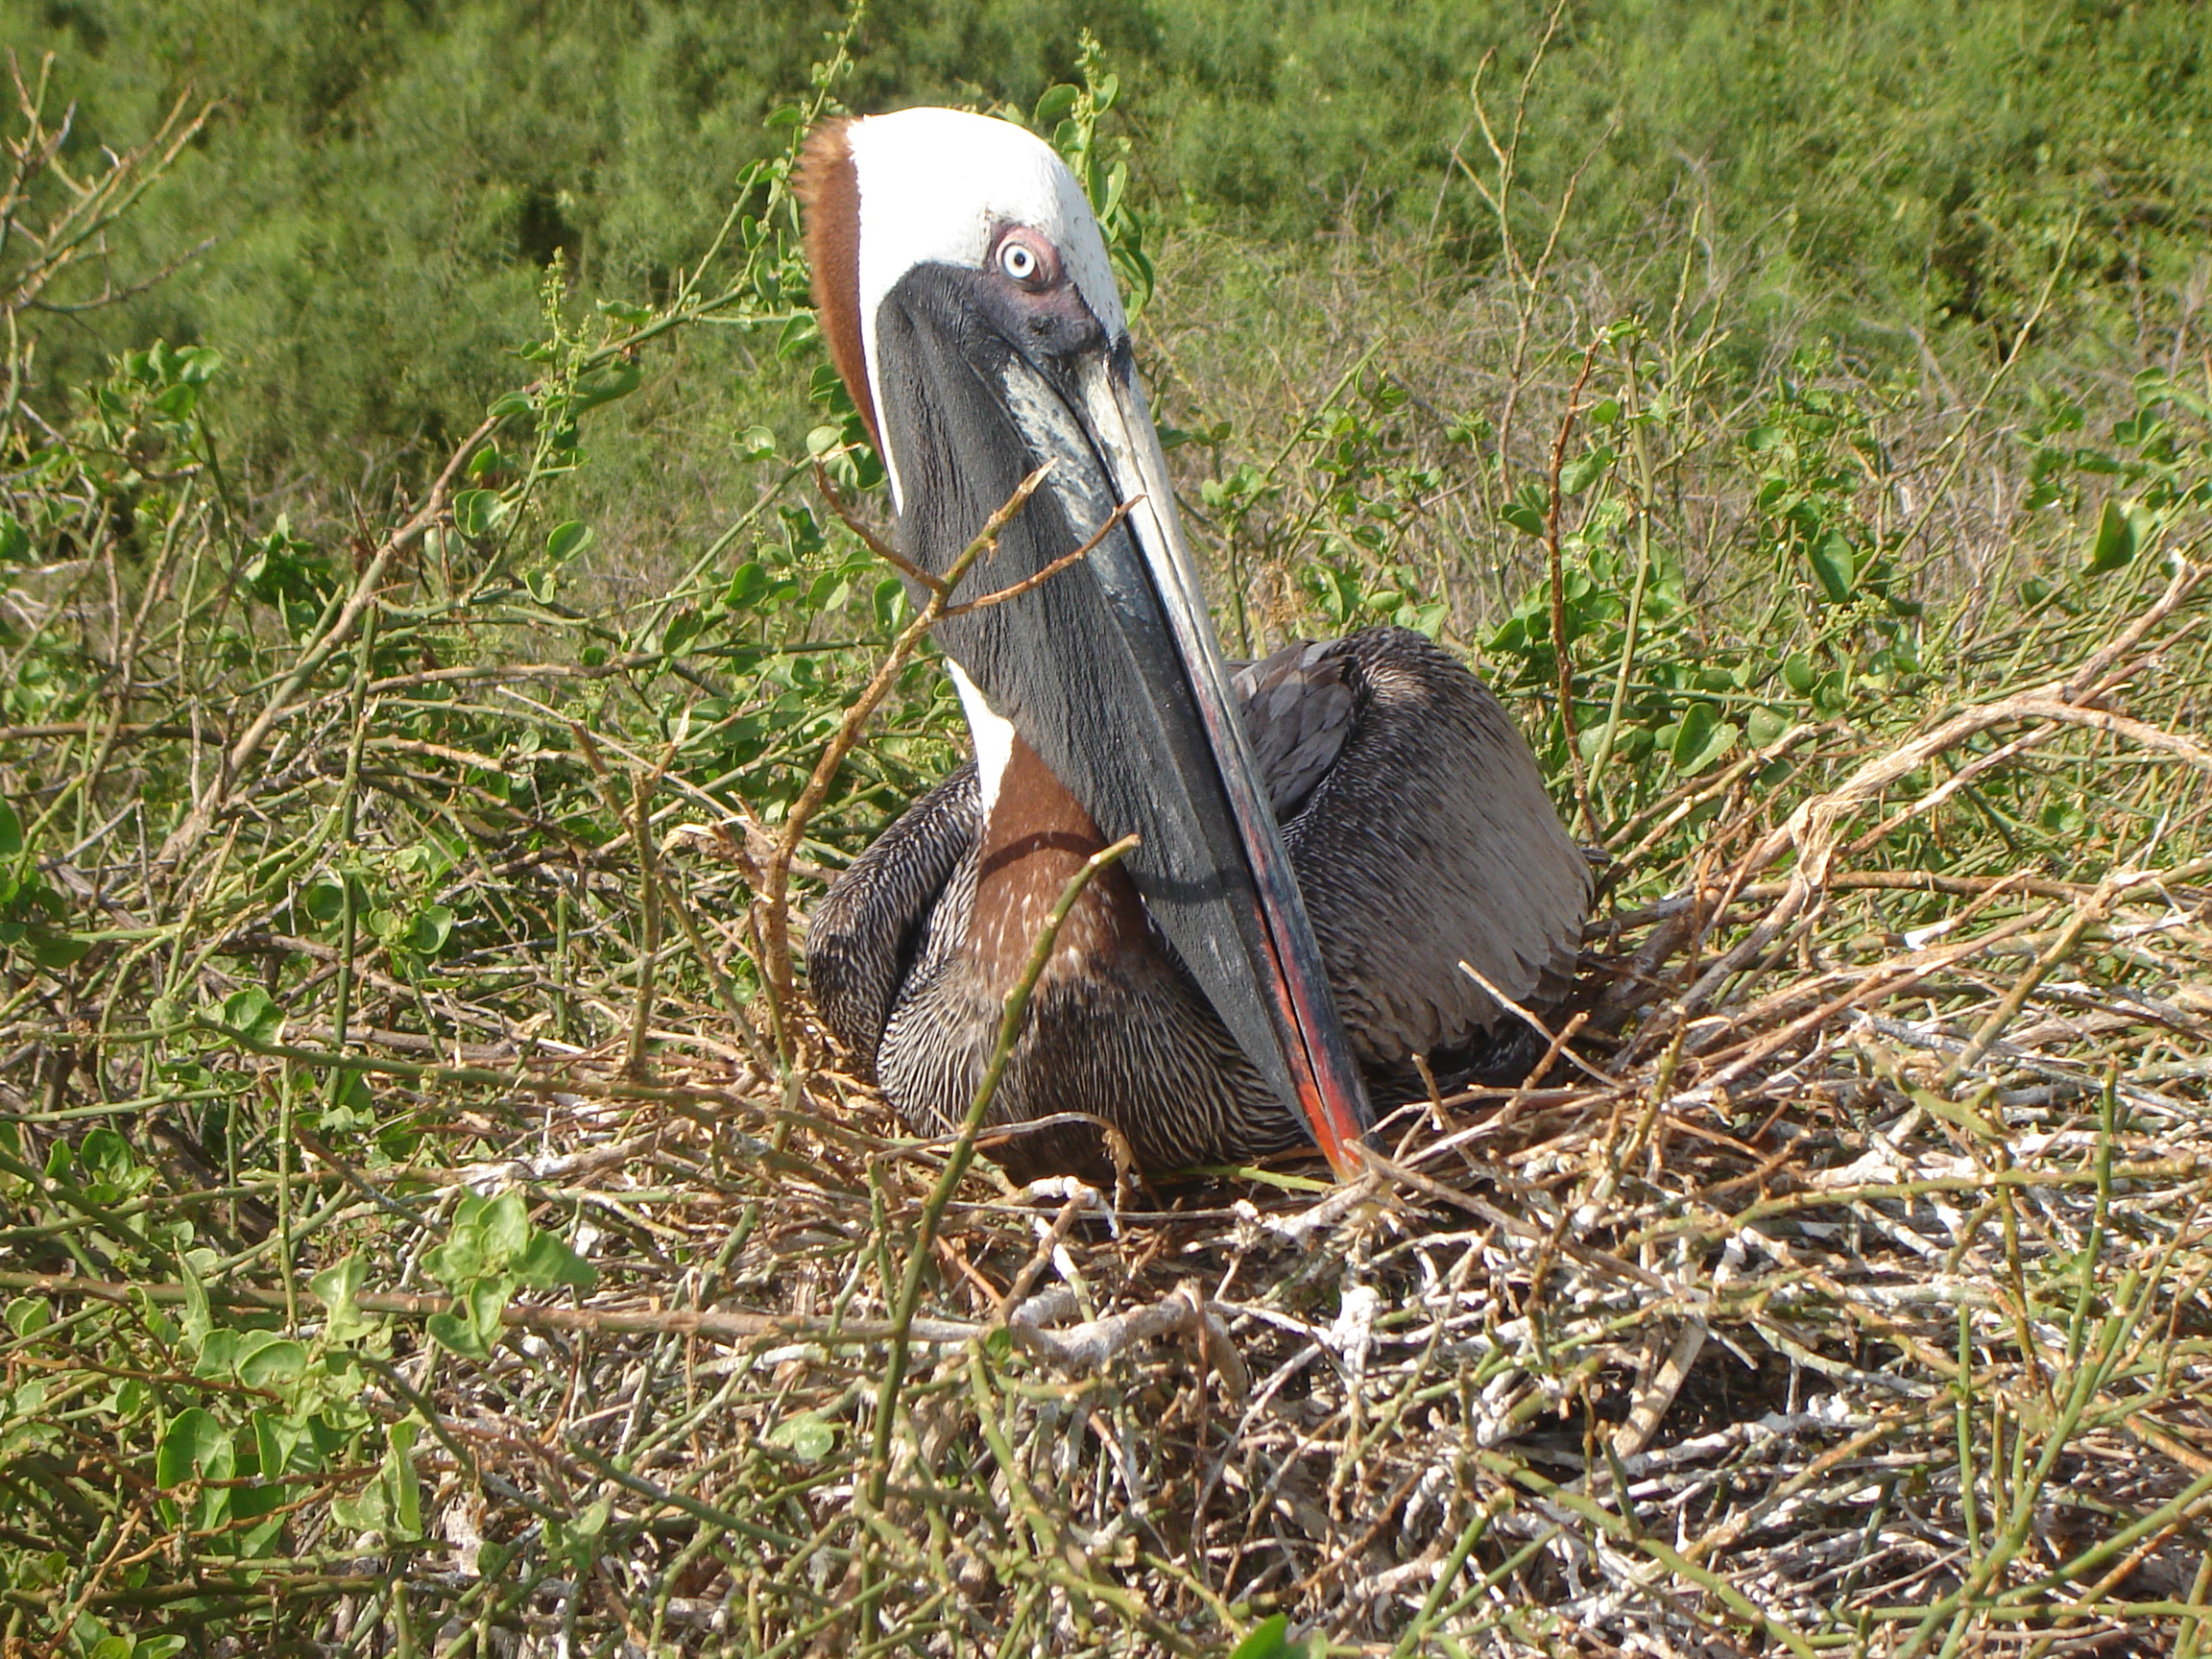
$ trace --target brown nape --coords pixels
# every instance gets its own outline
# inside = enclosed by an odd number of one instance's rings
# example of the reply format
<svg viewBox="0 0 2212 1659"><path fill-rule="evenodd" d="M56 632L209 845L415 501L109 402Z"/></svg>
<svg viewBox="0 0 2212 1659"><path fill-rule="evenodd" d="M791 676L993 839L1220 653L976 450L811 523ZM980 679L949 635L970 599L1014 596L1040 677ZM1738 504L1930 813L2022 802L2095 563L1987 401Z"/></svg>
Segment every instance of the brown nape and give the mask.
<svg viewBox="0 0 2212 1659"><path fill-rule="evenodd" d="M793 185L803 210L805 243L817 314L834 364L880 452L881 439L868 383L859 312L859 203L856 174L847 136L853 119L839 116L817 125L805 142Z"/></svg>
<svg viewBox="0 0 2212 1659"><path fill-rule="evenodd" d="M1017 737L985 828L969 942L992 993L1002 997L1019 982L1039 933L1072 876L1107 842L1084 810L1027 744ZM1044 978L1047 980L1079 969L1087 959L1148 948L1149 935L1142 902L1129 876L1117 864L1095 877L1063 926Z"/></svg>

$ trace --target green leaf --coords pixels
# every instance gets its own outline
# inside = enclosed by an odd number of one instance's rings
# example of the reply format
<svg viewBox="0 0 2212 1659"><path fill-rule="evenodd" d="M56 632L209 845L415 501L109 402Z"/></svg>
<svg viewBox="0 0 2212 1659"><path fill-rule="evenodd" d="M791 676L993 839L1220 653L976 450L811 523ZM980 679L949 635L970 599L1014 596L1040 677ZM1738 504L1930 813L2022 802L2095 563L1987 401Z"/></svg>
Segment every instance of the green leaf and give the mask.
<svg viewBox="0 0 2212 1659"><path fill-rule="evenodd" d="M532 1229L528 1217L528 1206L520 1191L509 1190L488 1200L479 1200L478 1221L483 1231L485 1256L492 1264L502 1270L519 1260L527 1247Z"/></svg>
<svg viewBox="0 0 2212 1659"><path fill-rule="evenodd" d="M2102 510L2090 558L2085 570L2090 574L2102 574L2124 568L2132 562L2138 549L2137 515L2122 508L2117 501L2107 498Z"/></svg>
<svg viewBox="0 0 2212 1659"><path fill-rule="evenodd" d="M481 1226L457 1220L447 1238L425 1254L422 1264L436 1281L457 1291L493 1269L486 1258Z"/></svg>
<svg viewBox="0 0 2212 1659"><path fill-rule="evenodd" d="M335 874L324 873L313 878L302 891L301 902L302 908L312 922L325 926L337 922L343 914L346 895L343 880Z"/></svg>
<svg viewBox="0 0 2212 1659"><path fill-rule="evenodd" d="M1033 109L1033 124L1040 130L1051 128L1069 115L1080 95L1078 88L1071 84L1060 84L1048 87L1039 98Z"/></svg>
<svg viewBox="0 0 2212 1659"><path fill-rule="evenodd" d="M770 1444L784 1449L807 1463L818 1463L830 1454L835 1443L836 1431L833 1426L814 1412L804 1412L785 1419L775 1427L767 1437Z"/></svg>
<svg viewBox="0 0 2212 1659"><path fill-rule="evenodd" d="M421 1425L411 1418L390 1425L387 1431L388 1456L378 1478L386 1486L393 1530L402 1538L420 1537L421 1530L419 1483L411 1454Z"/></svg>
<svg viewBox="0 0 2212 1659"><path fill-rule="evenodd" d="M1501 510L1500 517L1510 526L1533 538L1541 539L1546 535L1547 525L1546 516L1531 505L1522 501L1513 501Z"/></svg>
<svg viewBox="0 0 2212 1659"><path fill-rule="evenodd" d="M596 1282L596 1269L561 1238L545 1231L533 1229L532 1236L517 1263L517 1271L523 1284L536 1288L548 1288L561 1284L589 1290Z"/></svg>
<svg viewBox="0 0 2212 1659"><path fill-rule="evenodd" d="M476 1281L459 1297L457 1312L432 1314L424 1321L428 1334L442 1345L462 1356L481 1360L489 1358L502 1330L501 1314L509 1299L510 1283L503 1274Z"/></svg>
<svg viewBox="0 0 2212 1659"><path fill-rule="evenodd" d="M445 905L429 905L417 915L407 932L403 942L408 950L424 956L434 955L443 950L450 935L455 920L454 913Z"/></svg>
<svg viewBox="0 0 2212 1659"><path fill-rule="evenodd" d="M1764 748L1780 736L1790 724L1786 717L1778 711L1763 707L1756 707L1749 712L1745 724L1746 733L1753 747Z"/></svg>
<svg viewBox="0 0 2212 1659"><path fill-rule="evenodd" d="M180 1258L183 1296L181 1315L181 1334L186 1346L197 1352L203 1349L212 1334L211 1307L203 1276L204 1270L213 1265L217 1259L212 1251L203 1248L184 1251Z"/></svg>
<svg viewBox="0 0 2212 1659"><path fill-rule="evenodd" d="M706 629L707 622L695 609L685 607L669 618L661 636L661 651L668 656L677 657L685 653Z"/></svg>
<svg viewBox="0 0 2212 1659"><path fill-rule="evenodd" d="M592 533L589 527L577 520L567 520L557 525L548 533L545 543L545 552L548 559L556 562L567 560L582 550L590 541Z"/></svg>
<svg viewBox="0 0 2212 1659"><path fill-rule="evenodd" d="M637 389L642 378L641 364L628 359L619 358L578 379L574 406L580 412L626 396Z"/></svg>
<svg viewBox="0 0 2212 1659"><path fill-rule="evenodd" d="M11 515L0 512L0 563L27 563L31 554L31 542L28 531Z"/></svg>
<svg viewBox="0 0 2212 1659"><path fill-rule="evenodd" d="M774 354L779 360L787 361L801 355L807 348L819 340L819 329L811 312L800 312L792 316L780 331Z"/></svg>
<svg viewBox="0 0 2212 1659"><path fill-rule="evenodd" d="M377 1326L356 1305L366 1275L366 1263L358 1252L316 1275L310 1280L310 1291L324 1303L325 1310L324 1341L339 1345L351 1343L373 1333Z"/></svg>
<svg viewBox="0 0 2212 1659"><path fill-rule="evenodd" d="M222 1023L251 1042L261 1045L271 1045L276 1041L283 1022L282 1011L260 986L251 986L231 994L223 1004Z"/></svg>
<svg viewBox="0 0 2212 1659"><path fill-rule="evenodd" d="M37 925L26 926L23 941L29 948L35 961L42 968L57 970L71 966L89 951L90 942L62 931Z"/></svg>
<svg viewBox="0 0 2212 1659"><path fill-rule="evenodd" d="M21 820L12 805L4 799L0 799L0 858L11 858L20 854L25 844Z"/></svg>
<svg viewBox="0 0 2212 1659"><path fill-rule="evenodd" d="M156 1484L171 1490L194 1479L228 1479L234 1472L234 1455L229 1432L214 1415L202 1407L189 1407L173 1418L156 1445Z"/></svg>
<svg viewBox="0 0 2212 1659"><path fill-rule="evenodd" d="M30 1337L53 1323L52 1306L41 1297L20 1296L8 1303L5 1316L8 1327L19 1337Z"/></svg>
<svg viewBox="0 0 2212 1659"><path fill-rule="evenodd" d="M1675 733L1671 752L1671 759L1677 774L1684 777L1694 776L1729 752L1741 736L1735 725L1720 722L1711 704L1693 704L1685 712Z"/></svg>
<svg viewBox="0 0 2212 1659"><path fill-rule="evenodd" d="M1841 603L1849 598L1856 584L1858 572L1855 553L1849 542L1839 532L1830 531L1808 549L1808 560L1826 597L1833 603Z"/></svg>
<svg viewBox="0 0 2212 1659"><path fill-rule="evenodd" d="M304 1374L307 1362L307 1350L298 1341L276 1336L270 1333L252 1333L252 1336L260 1339L245 1345L235 1363L235 1372L240 1382L250 1386L276 1389L296 1382Z"/></svg>
<svg viewBox="0 0 2212 1659"><path fill-rule="evenodd" d="M736 447L743 458L750 461L762 461L774 457L777 451L777 440L774 432L764 425L753 425L741 432L736 441Z"/></svg>
<svg viewBox="0 0 2212 1659"><path fill-rule="evenodd" d="M765 569L757 561L748 561L733 573L725 593L725 604L733 610L747 605L770 587L770 579Z"/></svg>
<svg viewBox="0 0 2212 1659"><path fill-rule="evenodd" d="M496 492L481 489L461 491L453 497L452 516L455 528L464 536L474 539L488 535L497 522L500 498Z"/></svg>
<svg viewBox="0 0 2212 1659"><path fill-rule="evenodd" d="M1580 495L1599 479L1611 466L1616 455L1610 446L1600 445L1562 466L1559 480L1561 492L1568 496Z"/></svg>
<svg viewBox="0 0 2212 1659"><path fill-rule="evenodd" d="M1287 1633L1288 1622L1286 1614L1276 1613L1254 1627L1231 1652L1230 1659L1303 1659L1306 1645L1290 1643Z"/></svg>

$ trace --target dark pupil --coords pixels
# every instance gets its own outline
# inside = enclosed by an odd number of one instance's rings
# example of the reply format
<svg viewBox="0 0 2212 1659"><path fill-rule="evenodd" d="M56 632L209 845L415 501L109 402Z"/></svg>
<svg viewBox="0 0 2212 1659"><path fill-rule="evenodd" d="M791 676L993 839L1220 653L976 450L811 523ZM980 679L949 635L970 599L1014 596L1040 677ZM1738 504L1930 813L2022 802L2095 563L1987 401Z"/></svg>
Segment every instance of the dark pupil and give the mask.
<svg viewBox="0 0 2212 1659"><path fill-rule="evenodd" d="M1010 274L1017 277L1026 277L1034 268L1034 259L1028 250L1018 246L1007 250L1006 266Z"/></svg>

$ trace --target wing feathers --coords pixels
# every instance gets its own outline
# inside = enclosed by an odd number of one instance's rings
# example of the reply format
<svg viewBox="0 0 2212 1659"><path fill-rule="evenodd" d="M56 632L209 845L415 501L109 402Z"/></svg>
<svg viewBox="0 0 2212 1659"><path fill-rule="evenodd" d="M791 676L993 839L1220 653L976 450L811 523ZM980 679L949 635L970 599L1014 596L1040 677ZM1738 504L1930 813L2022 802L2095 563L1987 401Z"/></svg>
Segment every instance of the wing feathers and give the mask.
<svg viewBox="0 0 2212 1659"><path fill-rule="evenodd" d="M1453 1051L1509 1017L1457 965L1464 958L1515 1001L1542 1005L1562 994L1572 977L1589 896L1589 868L1558 820L1526 743L1497 698L1455 659L1419 634L1382 627L1327 644L1292 646L1242 671L1248 720L1348 1031L1363 1063L1401 1067L1413 1055Z"/></svg>

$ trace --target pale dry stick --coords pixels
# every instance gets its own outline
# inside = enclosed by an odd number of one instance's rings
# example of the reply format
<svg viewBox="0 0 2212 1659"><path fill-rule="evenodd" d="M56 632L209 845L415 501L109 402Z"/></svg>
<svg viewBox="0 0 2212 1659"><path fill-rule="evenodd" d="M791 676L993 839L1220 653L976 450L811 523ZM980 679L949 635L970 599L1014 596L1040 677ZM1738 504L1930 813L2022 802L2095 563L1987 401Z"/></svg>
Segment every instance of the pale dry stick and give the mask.
<svg viewBox="0 0 2212 1659"><path fill-rule="evenodd" d="M668 612L693 594L699 578L757 521L764 511L786 490L802 469L802 463L787 463L781 474L760 492L757 500L711 541L662 597L646 608L641 623L631 635L632 638L657 637L664 627ZM668 660L667 652L638 653L654 663ZM684 302L680 298L670 301L672 308Z"/></svg>
<svg viewBox="0 0 2212 1659"><path fill-rule="evenodd" d="M1565 1239L1508 1213L1488 1200L1467 1192L1393 1161L1361 1142L1354 1142L1356 1153L1371 1172L1398 1185L1462 1211L1495 1226L1511 1237L1536 1246L1551 1249L1604 1278L1671 1297L1687 1306L1695 1306L1701 1298L1682 1284L1628 1260Z"/></svg>
<svg viewBox="0 0 2212 1659"><path fill-rule="evenodd" d="M1908 892L1973 898L1999 888L2040 898L2077 901L2094 890L2091 885L2040 878L2026 878L2017 871L2002 877L1960 877L1912 869L1887 871L1856 871L1831 876L1831 891ZM1692 909L1694 899L1687 894L1679 894L1607 919L1604 937L1677 917ZM1768 902L1785 895L1786 883L1763 882L1743 887L1735 897L1738 903ZM2162 905L2170 902L2163 894L2156 900ZM2171 883L2171 872L2161 878Z"/></svg>
<svg viewBox="0 0 2212 1659"><path fill-rule="evenodd" d="M1984 775L2056 736L2062 728L2053 724L2035 729L1960 768L1923 797L1902 808L1845 847L1845 857L1863 856L1908 822L1930 813Z"/></svg>
<svg viewBox="0 0 2212 1659"><path fill-rule="evenodd" d="M1975 1562L1960 1587L1932 1604L1898 1651L1899 1659L1917 1659L1948 1620L1953 1627L1942 1651L1955 1653L1959 1635L1976 1611L1988 1611L1987 1593L2028 1544L2038 1511L2037 1497L2044 1491L2079 1430L2083 1413L2108 1379L2119 1341L2127 1330L2141 1321L2150 1299L2137 1272L2130 1268L2112 1299L2112 1311L2099 1320L2099 1347L2071 1367L2070 1387L2043 1434L2043 1443L2033 1466L2015 1483L2011 1515L1994 1537L1987 1552ZM2202 1477L2185 1490L2179 1507L2212 1490L2212 1477ZM2116 1536L2128 1539L2128 1528Z"/></svg>
<svg viewBox="0 0 2212 1659"><path fill-rule="evenodd" d="M1949 435L1915 471L1935 464L1955 448L1959 451L1938 482L1929 493L1926 506L1898 545L1907 548L1922 537L1963 465L1966 452L1961 440L1978 423L1995 393L2012 370L2050 305L2082 224L2082 214L2078 211L2033 307L2023 323L2004 359L1992 373L1979 399ZM1968 613L1962 606L1954 620L1954 625Z"/></svg>
<svg viewBox="0 0 2212 1659"><path fill-rule="evenodd" d="M1612 1431L1607 1463L1593 1468L1583 1479L1570 1484L1569 1490L1587 1489L1593 1497L1604 1497L1612 1484L1612 1469L1646 1451L1674 1402L1711 1333L1704 1319L1694 1315L1687 1319L1647 1382L1636 1390L1626 1420Z"/></svg>
<svg viewBox="0 0 2212 1659"><path fill-rule="evenodd" d="M1632 831L1649 826L1644 837L1613 859L1613 868L1625 870L1661 842L1673 828L1705 801L1720 795L1751 774L1792 750L1806 738L1836 731L1833 722L1805 723L1792 726L1766 746L1746 754L1721 771L1687 781L1621 826L1605 842L1609 850Z"/></svg>
<svg viewBox="0 0 2212 1659"><path fill-rule="evenodd" d="M2033 962L1941 1073L1940 1087L1947 1092L1977 1067L2047 974L2069 955L2087 928L2109 913L2112 899L2122 882L2109 876L2087 900L2080 902L2056 940Z"/></svg>
<svg viewBox="0 0 2212 1659"><path fill-rule="evenodd" d="M1478 1452L1476 1460L1495 1476L1530 1494L1537 1510L1555 1520L1563 1509L1604 1534L1617 1548L1640 1550L1670 1574L1698 1586L1720 1601L1737 1617L1752 1623L1802 1659L1815 1659L1815 1651L1801 1632L1780 1615L1755 1603L1725 1576L1704 1568L1654 1535L1643 1532L1634 1521L1612 1513L1579 1491L1554 1481L1499 1451ZM1571 1532L1568 1537L1582 1548L1594 1548L1589 1542ZM1641 1586L1645 1594L1654 1594L1656 1586Z"/></svg>
<svg viewBox="0 0 2212 1659"><path fill-rule="evenodd" d="M159 864L174 870L200 845L246 767L250 764L294 700L330 656L350 639L376 594L395 558L421 539L444 515L453 486L470 457L506 419L502 414L489 417L459 445L433 485L422 505L378 547L335 615L309 645L261 710L222 757L215 776L200 793L186 816L165 839L156 857Z"/></svg>
<svg viewBox="0 0 2212 1659"><path fill-rule="evenodd" d="M755 842L769 842L768 835L743 800L724 801L675 772L665 772L660 785L707 808L716 814L715 831L725 830L733 824L744 830L745 846L736 862L748 880L757 880L759 869L754 861ZM502 685L496 689L555 727L573 729L573 718ZM651 770L654 763L602 730L592 737L597 746L641 769ZM630 842L633 830L625 816L615 834L593 850L598 856L610 855ZM827 874L809 862L794 859L792 869L803 876L819 877ZM673 802L651 816L655 825L681 808ZM454 757L472 766L485 764L484 757L457 751ZM663 854L669 842L691 827L679 827L662 846ZM500 866L503 872L518 868L512 863Z"/></svg>
<svg viewBox="0 0 2212 1659"><path fill-rule="evenodd" d="M735 986L719 963L688 899L664 871L658 891L662 902L673 911L693 953L708 975L724 1011L744 1048L764 1077L774 1075L775 1064Z"/></svg>
<svg viewBox="0 0 2212 1659"><path fill-rule="evenodd" d="M1622 1087L1620 1081L1601 1070L1566 1046L1573 1025L1555 1034L1532 1012L1512 998L1463 958L1457 964L1458 968L1503 1009L1518 1018L1550 1045L1553 1056L1562 1052L1581 1070L1600 1083L1610 1088Z"/></svg>
<svg viewBox="0 0 2212 1659"><path fill-rule="evenodd" d="M764 865L753 913L760 949L763 990L768 1001L771 1035L779 1054L788 1058L793 1051L785 1018L796 994L790 960L788 900L789 872L806 829L857 739L862 726L889 691L893 681L946 609L950 590L976 560L995 548L998 535L1051 470L1049 461L1026 476L949 569L949 578L930 578L928 599L911 623L898 635L873 678L846 712L786 816L785 824Z"/></svg>
<svg viewBox="0 0 2212 1659"><path fill-rule="evenodd" d="M2204 572L2176 556L2173 574L2161 597L2063 680L2045 688L2059 701L2073 703L2083 701L2107 689L2112 682L2108 672L2154 629L2184 603Z"/></svg>
<svg viewBox="0 0 2212 1659"><path fill-rule="evenodd" d="M2061 724L2078 726L2126 739L2137 746L2166 751L2200 770L2212 772L2212 752L2196 742L2142 721L2080 705L2031 696L2017 701L2015 717L2042 719Z"/></svg>
<svg viewBox="0 0 2212 1659"><path fill-rule="evenodd" d="M1515 292L1517 322L1515 348L1500 426L1498 450L1501 489L1504 492L1509 467L1505 449L1520 391L1533 318L1533 296L1542 279L1542 260L1535 277L1530 276L1511 225L1509 211L1518 173L1518 157L1531 88L1567 10L1566 0L1554 0L1520 84L1509 136L1503 146L1489 120L1480 90L1482 77L1496 58L1495 47L1485 53L1473 77L1469 95L1475 123L1479 126L1498 171L1498 188L1494 193L1454 146L1451 161L1467 177L1498 221L1503 252L1515 275L1523 280Z"/></svg>
<svg viewBox="0 0 2212 1659"><path fill-rule="evenodd" d="M599 1309L513 1303L500 1310L504 1329L565 1335L687 1335L733 1347L769 1340L806 1341L832 1347L870 1347L890 1342L898 1328L894 1321L840 1319L830 1315L682 1309ZM1181 1288L1154 1303L1057 1329L1033 1321L1020 1306L1004 1323L915 1316L906 1325L909 1342L936 1348L963 1346L1004 1329L1021 1349L1074 1374L1098 1369L1143 1342L1190 1334L1198 1324L1220 1325L1220 1314ZM79 1275L0 1272L0 1288L130 1307L143 1300L160 1307L184 1306L199 1289L180 1283L107 1281ZM421 1293L362 1291L350 1298L358 1310L402 1318L421 1318L452 1311L452 1296ZM204 1290L215 1305L271 1312L284 1310L284 1294L276 1288L210 1282ZM1226 1330L1209 1331L1209 1356L1233 1389L1241 1365L1230 1366L1210 1346ZM299 1305L309 1315L328 1307L313 1291L300 1290ZM402 1212L403 1218L421 1226L423 1218Z"/></svg>
<svg viewBox="0 0 2212 1659"><path fill-rule="evenodd" d="M186 121L183 113L192 97L189 87L180 95L147 143L121 154L106 150L107 169L90 183L74 180L59 160L73 126L76 106L71 105L57 128L46 127L43 108L54 54L43 55L36 88L25 85L16 53L11 48L6 54L25 128L24 137L6 144L14 167L5 194L0 196L0 248L18 238L38 251L14 276L12 289L0 303L9 318L34 304L58 276L84 254L107 252L101 233L127 213L202 131L219 105L211 101ZM73 314L116 303L151 287L212 244L202 243L140 281L117 290L110 281L92 300L45 308ZM63 185L72 200L47 221L42 234L20 221L35 180L49 175ZM16 388L12 384L7 414L12 418L17 407Z"/></svg>
<svg viewBox="0 0 2212 1659"><path fill-rule="evenodd" d="M180 538L180 529L194 502L189 479L171 517L132 620L117 648L110 685L111 715L93 757L62 789L56 791L52 802L21 838L35 844L43 830L79 791L91 800L126 730L124 717L135 693L137 656L152 609L168 575L170 564ZM114 542L110 540L106 542L104 561L108 570L112 589L116 587ZM86 734L92 731L92 722L78 723ZM114 607L119 619L121 613L119 592Z"/></svg>
<svg viewBox="0 0 2212 1659"><path fill-rule="evenodd" d="M614 789L614 778L601 757L591 733L582 723L570 720L569 727L593 772L596 791L618 824L627 821L627 832L637 852L639 865L640 947L637 986L626 1048L625 1074L635 1079L645 1076L645 1047L660 944L659 881L653 839L648 829L650 797L674 761L675 746L671 744L658 766L642 767L633 778L633 804L627 812ZM711 974L715 970L702 952L702 965Z"/></svg>
<svg viewBox="0 0 2212 1659"><path fill-rule="evenodd" d="M1088 1191L1078 1191L1065 1200L1062 1208L1039 1241L1029 1260L997 1299L996 1322L1004 1324L1010 1317L1013 1310L1026 1300L1037 1279L1068 1237L1079 1215L1087 1207Z"/></svg>
<svg viewBox="0 0 2212 1659"><path fill-rule="evenodd" d="M907 578L949 602L939 620L960 617L1020 598L1089 556L1118 522L1146 498L1140 493L1117 507L1096 534L1079 548L1053 561L1026 578L965 603L950 605L950 596L959 578L942 579L909 562L877 535L840 495L818 461L815 468L817 486L841 521L873 552Z"/></svg>
<svg viewBox="0 0 2212 1659"><path fill-rule="evenodd" d="M652 772L634 773L632 832L638 860L640 923L640 951L637 987L624 1070L629 1076L646 1075L646 1045L657 977L661 934L659 875L654 843L648 828L652 790L674 758L675 747L671 742L661 765Z"/></svg>
<svg viewBox="0 0 2212 1659"><path fill-rule="evenodd" d="M1803 1035L1817 1030L1835 1017L1874 998L1898 997L1932 975L1987 950L1993 945L2038 925L2050 915L2049 909L2019 918L1987 935L1929 955L1915 966L1893 961L1873 969L1860 985L1752 1044L1746 1051L1699 1083L1700 1089L1722 1089Z"/></svg>

